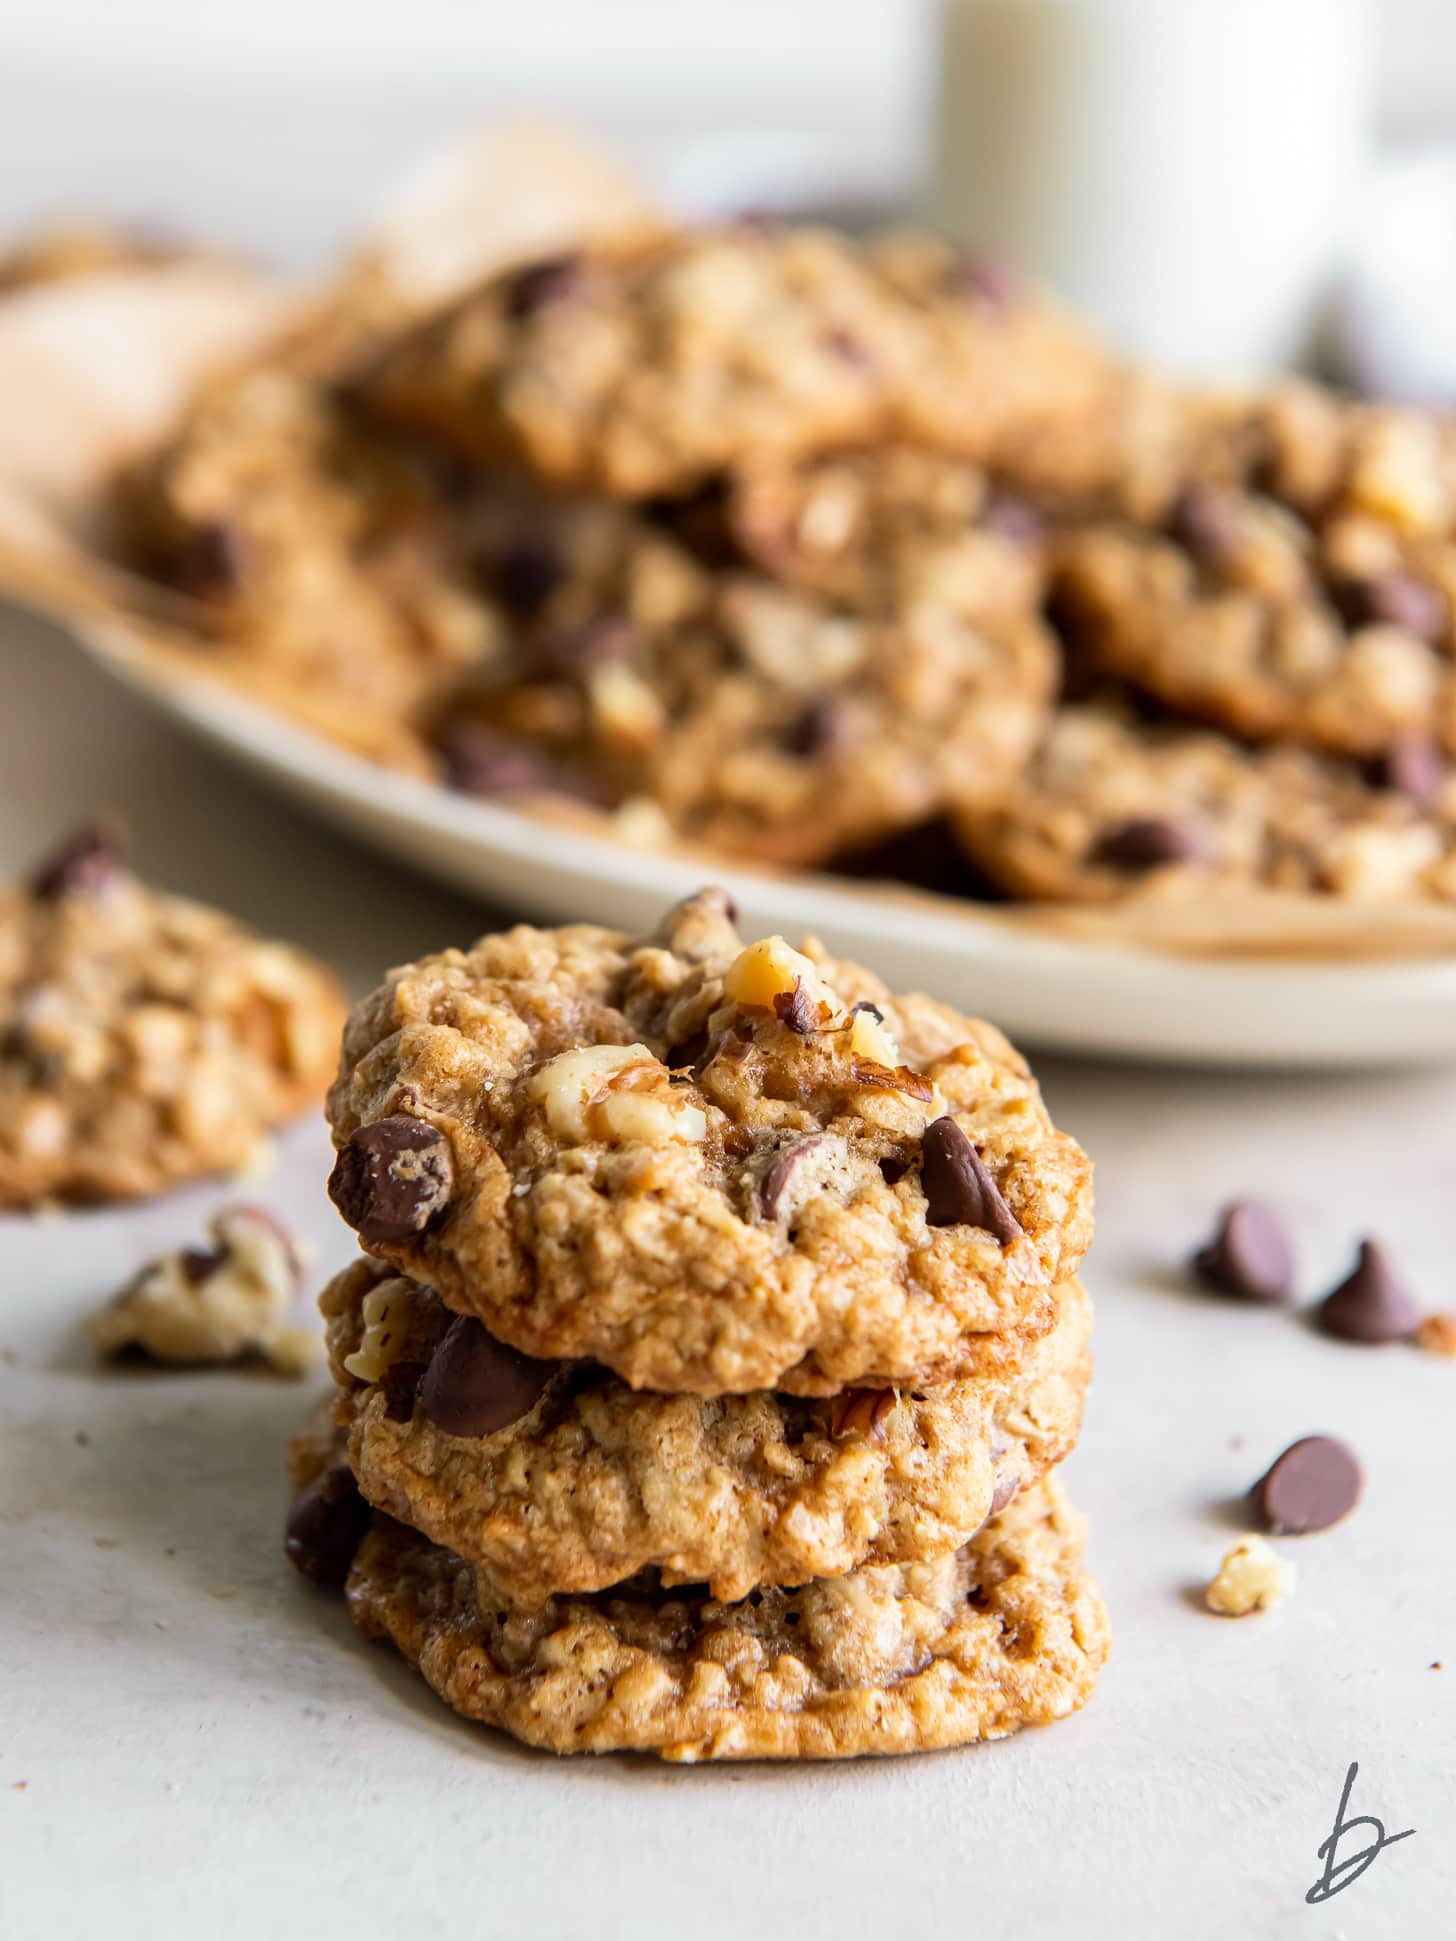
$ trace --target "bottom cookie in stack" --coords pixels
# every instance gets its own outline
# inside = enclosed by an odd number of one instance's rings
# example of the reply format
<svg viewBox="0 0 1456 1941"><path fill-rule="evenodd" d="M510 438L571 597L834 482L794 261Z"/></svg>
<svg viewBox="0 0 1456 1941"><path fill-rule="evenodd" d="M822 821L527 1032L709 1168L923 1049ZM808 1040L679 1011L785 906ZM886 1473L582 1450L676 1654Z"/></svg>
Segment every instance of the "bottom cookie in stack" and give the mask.
<svg viewBox="0 0 1456 1941"><path fill-rule="evenodd" d="M1080 1562L1083 1530L1050 1471L1075 1444L1089 1371L1090 1302L1074 1280L1057 1291L1058 1323L1007 1377L923 1390L853 1390L820 1402L768 1393L706 1399L637 1392L596 1365L529 1362L410 1282L365 1260L336 1278L322 1297L339 1394L326 1430L297 1439L288 1551L305 1574L346 1585L350 1611L365 1634L390 1640L454 1709L553 1751L645 1750L673 1759L848 1756L929 1749L994 1737L1069 1714L1088 1698L1107 1650L1106 1614Z"/></svg>

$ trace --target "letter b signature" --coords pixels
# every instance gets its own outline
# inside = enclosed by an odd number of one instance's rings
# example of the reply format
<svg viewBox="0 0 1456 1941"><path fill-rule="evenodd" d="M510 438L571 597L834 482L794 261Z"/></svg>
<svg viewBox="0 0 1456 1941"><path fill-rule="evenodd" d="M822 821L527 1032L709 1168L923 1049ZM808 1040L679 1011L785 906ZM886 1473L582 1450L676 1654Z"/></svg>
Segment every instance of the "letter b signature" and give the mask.
<svg viewBox="0 0 1456 1941"><path fill-rule="evenodd" d="M1346 1820L1346 1814L1359 1765L1353 1761L1348 1769L1333 1831L1317 1850L1324 1867L1323 1873L1305 1895L1307 1904L1320 1904L1351 1885L1360 1878L1385 1848L1412 1836L1415 1828L1387 1835L1383 1822L1374 1816L1362 1815ZM1359 1829L1367 1829L1371 1836L1363 1846L1342 1858L1338 1857L1341 1841Z"/></svg>

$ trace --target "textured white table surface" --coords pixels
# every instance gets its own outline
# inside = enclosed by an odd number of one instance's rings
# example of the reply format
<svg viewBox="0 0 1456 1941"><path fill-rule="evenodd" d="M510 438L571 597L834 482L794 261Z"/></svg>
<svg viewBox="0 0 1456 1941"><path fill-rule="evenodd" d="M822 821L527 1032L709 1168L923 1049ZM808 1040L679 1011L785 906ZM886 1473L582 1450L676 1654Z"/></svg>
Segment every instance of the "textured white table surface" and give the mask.
<svg viewBox="0 0 1456 1941"><path fill-rule="evenodd" d="M356 1641L339 1607L297 1582L279 1554L282 1443L306 1397L267 1375L102 1374L87 1355L80 1318L154 1248L193 1238L226 1189L205 1186L139 1209L0 1223L0 1695L0 1937L377 1935L738 1936L755 1932L1055 1936L1433 1937L1451 1932L1456 1882L1456 1366L1399 1347L1367 1352L1322 1340L1289 1314L1240 1310L1188 1292L1177 1266L1223 1196L1255 1187L1289 1210L1310 1292L1333 1281L1363 1229L1385 1235L1430 1303L1453 1305L1453 1076L1276 1080L1046 1064L1051 1105L1099 1161L1100 1229L1088 1276L1099 1306L1099 1375L1072 1478L1116 1628L1115 1658L1081 1717L993 1748L840 1768L663 1769L642 1760L560 1764L458 1723L385 1650ZM0 867L13 868L69 822L110 806L132 821L144 870L323 950L360 987L390 961L484 927L490 915L409 879L279 807L145 714L43 627L0 613ZM1299 1593L1279 1612L1234 1623L1204 1614L1197 1597L1239 1521L1231 1502L1287 1442L1314 1429L1346 1435L1368 1465L1367 1500L1344 1528L1284 1546L1299 1564ZM290 1134L260 1195L314 1239L322 1272L350 1248L322 1193L327 1141L313 1123ZM1349 1762L1361 1765L1351 1808L1416 1831L1325 1907L1306 1906Z"/></svg>

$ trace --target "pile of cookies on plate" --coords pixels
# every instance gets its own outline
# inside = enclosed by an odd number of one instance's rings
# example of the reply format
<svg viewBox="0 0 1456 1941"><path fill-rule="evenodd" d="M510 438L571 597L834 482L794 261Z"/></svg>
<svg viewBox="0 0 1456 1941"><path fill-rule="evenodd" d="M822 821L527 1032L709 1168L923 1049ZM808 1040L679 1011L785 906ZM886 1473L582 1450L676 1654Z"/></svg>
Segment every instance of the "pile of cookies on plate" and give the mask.
<svg viewBox="0 0 1456 1941"><path fill-rule="evenodd" d="M595 246L495 275L438 314L404 324L326 304L269 356L211 383L167 447L127 474L116 494L125 559L185 598L215 670L358 752L496 801L574 804L634 844L691 846L775 865L904 874L981 897L1090 901L1260 886L1342 898L1451 899L1456 893L1456 429L1437 415L1354 403L1304 381L1230 398L1198 395L1130 365L1007 273L924 236L870 239L754 221Z"/></svg>
<svg viewBox="0 0 1456 1941"><path fill-rule="evenodd" d="M358 1626L393 1643L453 1708L556 1752L634 1749L679 1760L909 1752L997 1737L1069 1714L1089 1696L1107 1649L1106 1615L1080 1560L1083 1529L1053 1472L1076 1443L1089 1371L1090 1304L1075 1275L1092 1233L1090 1162L1050 1120L1029 1069L998 1031L924 997L895 997L867 972L775 937L744 944L724 894L702 891L641 940L592 926L518 928L395 970L352 1014L329 1110L337 1154L329 1192L366 1251L321 1296L337 1393L327 1421L295 1442L288 1554L316 1581L342 1583Z"/></svg>

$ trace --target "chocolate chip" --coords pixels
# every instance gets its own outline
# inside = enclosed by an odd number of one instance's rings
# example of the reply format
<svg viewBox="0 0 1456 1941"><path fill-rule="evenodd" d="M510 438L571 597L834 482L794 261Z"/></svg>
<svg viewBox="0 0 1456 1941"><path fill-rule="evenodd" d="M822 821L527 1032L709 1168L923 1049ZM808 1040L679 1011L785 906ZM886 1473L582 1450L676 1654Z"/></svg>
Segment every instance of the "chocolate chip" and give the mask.
<svg viewBox="0 0 1456 1941"><path fill-rule="evenodd" d="M486 798L553 791L588 799L595 799L587 782L555 764L537 748L510 740L476 721L452 722L438 742L450 787L466 794Z"/></svg>
<svg viewBox="0 0 1456 1941"><path fill-rule="evenodd" d="M125 835L119 823L104 820L79 832L32 874L31 889L36 898L49 902L73 895L95 895L103 893L113 884L124 865L126 846Z"/></svg>
<svg viewBox="0 0 1456 1941"><path fill-rule="evenodd" d="M420 1384L417 1400L426 1416L445 1433L460 1437L476 1438L488 1436L518 1420L531 1409L556 1372L558 1363L529 1358L495 1339L476 1318L457 1315L437 1347Z"/></svg>
<svg viewBox="0 0 1456 1941"><path fill-rule="evenodd" d="M848 1014L851 1018L860 1014L868 1014L878 1024L883 1024L885 1015L879 1007L869 1000L858 1000L851 1006Z"/></svg>
<svg viewBox="0 0 1456 1941"><path fill-rule="evenodd" d="M760 1184L760 1205L765 1218L771 1220L777 1218L794 1173L812 1152L828 1143L829 1135L815 1133L781 1150L775 1157L764 1174Z"/></svg>
<svg viewBox="0 0 1456 1941"><path fill-rule="evenodd" d="M515 321L526 320L545 308L575 296L584 283L585 266L580 254L565 254L530 265L514 274L506 288L505 303L508 316Z"/></svg>
<svg viewBox="0 0 1456 1941"><path fill-rule="evenodd" d="M1348 626L1389 625L1402 629L1435 646L1445 638L1448 618L1446 601L1437 589L1407 573L1393 571L1364 578L1347 579L1331 589L1337 610Z"/></svg>
<svg viewBox="0 0 1456 1941"><path fill-rule="evenodd" d="M953 1119L945 1115L932 1123L925 1132L922 1144L921 1186L927 1201L926 1223L932 1226L965 1225L986 1229L1004 1246L1021 1236L1021 1228L968 1136Z"/></svg>
<svg viewBox="0 0 1456 1941"><path fill-rule="evenodd" d="M1443 795L1447 778L1447 766L1436 744L1426 736L1412 735L1400 739L1388 750L1380 767L1378 780L1381 785L1404 796L1422 810L1435 809Z"/></svg>
<svg viewBox="0 0 1456 1941"><path fill-rule="evenodd" d="M576 626L549 629L530 641L526 649L530 672L539 677L581 679L601 666L628 658L635 643L635 631L624 617L606 615Z"/></svg>
<svg viewBox="0 0 1456 1941"><path fill-rule="evenodd" d="M534 617L563 582L566 569L557 550L547 541L530 537L519 539L504 550L495 562L490 577L493 591L514 617L526 619Z"/></svg>
<svg viewBox="0 0 1456 1941"><path fill-rule="evenodd" d="M170 549L162 563L162 570L167 580L181 592L197 600L216 599L233 591L241 581L245 567L245 547L241 534L232 526L222 523L201 525Z"/></svg>
<svg viewBox="0 0 1456 1941"><path fill-rule="evenodd" d="M785 744L790 753L802 759L840 753L854 741L854 725L851 711L842 699L836 696L825 696L816 699L806 707L788 731Z"/></svg>
<svg viewBox="0 0 1456 1941"><path fill-rule="evenodd" d="M1423 1314L1409 1291L1400 1281L1384 1249L1372 1238L1361 1241L1356 1269L1317 1306L1316 1320L1323 1331L1339 1338L1372 1345L1411 1337L1419 1325Z"/></svg>
<svg viewBox="0 0 1456 1941"><path fill-rule="evenodd" d="M835 1440L854 1433L866 1440L881 1444L888 1440L885 1425L898 1400L894 1388L845 1390L830 1398L829 1433Z"/></svg>
<svg viewBox="0 0 1456 1941"><path fill-rule="evenodd" d="M407 1422L413 1415L416 1393L426 1368L426 1364L416 1361L402 1361L391 1364L385 1371L380 1382L385 1398L385 1415L390 1421Z"/></svg>
<svg viewBox="0 0 1456 1941"><path fill-rule="evenodd" d="M1363 1489L1363 1472L1356 1456L1342 1441L1326 1436L1310 1436L1294 1442L1275 1461L1250 1492L1251 1509L1263 1526L1274 1535L1301 1535L1321 1531L1335 1525L1357 1505Z"/></svg>
<svg viewBox="0 0 1456 1941"><path fill-rule="evenodd" d="M800 1036L812 1036L818 1020L819 1006L809 995L801 978L796 978L791 992L775 994L773 1005L776 1016L790 1030Z"/></svg>
<svg viewBox="0 0 1456 1941"><path fill-rule="evenodd" d="M1225 564L1237 549L1240 535L1237 513L1225 496L1210 488L1191 484L1179 493L1173 503L1167 522L1168 534L1200 562L1214 566Z"/></svg>
<svg viewBox="0 0 1456 1941"><path fill-rule="evenodd" d="M985 310L999 315L1011 310L1018 293L1018 280L1008 265L994 259L972 255L961 257L953 276L953 286L959 294L970 298Z"/></svg>
<svg viewBox="0 0 1456 1941"><path fill-rule="evenodd" d="M1212 1240L1193 1257L1192 1268L1202 1282L1219 1291L1254 1300L1278 1301L1287 1298L1293 1290L1295 1264L1291 1244L1281 1221L1269 1207L1256 1201L1243 1201L1225 1207Z"/></svg>
<svg viewBox="0 0 1456 1941"><path fill-rule="evenodd" d="M182 1276L189 1286L201 1286L222 1264L223 1255L213 1250L187 1248L181 1251L178 1257Z"/></svg>
<svg viewBox="0 0 1456 1941"><path fill-rule="evenodd" d="M320 1586L333 1587L344 1583L358 1547L369 1527L370 1512L348 1467L341 1464L325 1469L295 1495L287 1520L284 1547L286 1556L303 1575Z"/></svg>
<svg viewBox="0 0 1456 1941"><path fill-rule="evenodd" d="M999 1467L994 1470L994 1484L992 1497L987 1514L989 1518L997 1515L1006 1508L1020 1492L1022 1478L1016 1470L1003 1471Z"/></svg>
<svg viewBox="0 0 1456 1941"><path fill-rule="evenodd" d="M328 1184L329 1195L343 1217L366 1243L400 1241L422 1231L445 1212L454 1185L451 1149L445 1136L429 1123L397 1115L358 1128L339 1153Z"/></svg>
<svg viewBox="0 0 1456 1941"><path fill-rule="evenodd" d="M984 530L1015 544L1027 546L1034 545L1045 536L1046 522L1041 513L1027 501L1013 495L997 491L990 495L982 512L980 523Z"/></svg>
<svg viewBox="0 0 1456 1941"><path fill-rule="evenodd" d="M884 1156L878 1162L878 1168L886 1185L893 1187L903 1179L909 1170L909 1163L895 1156Z"/></svg>
<svg viewBox="0 0 1456 1941"><path fill-rule="evenodd" d="M866 345L852 332L842 327L833 327L825 332L825 342L832 351L846 363L869 372L875 368L876 360Z"/></svg>
<svg viewBox="0 0 1456 1941"><path fill-rule="evenodd" d="M1102 832L1091 853L1092 863L1129 874L1142 873L1161 867L1199 861L1204 851L1198 830L1187 821L1169 817L1139 817L1113 825Z"/></svg>

